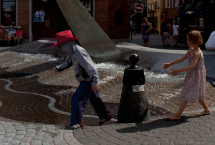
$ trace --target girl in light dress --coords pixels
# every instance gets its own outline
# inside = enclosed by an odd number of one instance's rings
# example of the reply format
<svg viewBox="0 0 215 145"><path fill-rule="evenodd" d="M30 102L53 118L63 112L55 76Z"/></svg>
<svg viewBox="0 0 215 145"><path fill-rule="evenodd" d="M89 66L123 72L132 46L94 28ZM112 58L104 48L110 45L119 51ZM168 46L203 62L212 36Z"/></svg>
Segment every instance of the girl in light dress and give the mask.
<svg viewBox="0 0 215 145"><path fill-rule="evenodd" d="M206 71L204 63L204 57L199 45L203 44L203 40L200 32L196 30L193 30L187 34L187 43L190 49L187 52L183 57L176 59L176 60L169 63L164 63L163 67L164 71L172 65L180 63L187 59L188 59L188 62L189 66L179 69L170 69L173 71L169 74L175 75L179 74L178 73L187 71L186 77L185 78L183 87L180 99L181 99L181 103L179 108L177 112L175 114L171 115L167 115L165 116L171 120L177 120L181 118L181 115L186 106L188 102L195 102L199 101L202 106L203 106L204 110L204 111L198 114L197 115L197 116L208 115L211 113L204 98L205 96L205 91L206 75Z"/></svg>

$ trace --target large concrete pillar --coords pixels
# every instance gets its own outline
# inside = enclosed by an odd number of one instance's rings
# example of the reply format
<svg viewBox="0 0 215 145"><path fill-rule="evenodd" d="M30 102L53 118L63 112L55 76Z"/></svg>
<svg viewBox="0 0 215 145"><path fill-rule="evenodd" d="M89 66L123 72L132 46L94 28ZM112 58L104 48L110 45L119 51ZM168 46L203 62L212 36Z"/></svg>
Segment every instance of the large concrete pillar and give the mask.
<svg viewBox="0 0 215 145"><path fill-rule="evenodd" d="M66 20L72 31L76 37L82 38L78 40L82 47L84 47L92 57L94 57L97 59L106 60L117 59L120 54L120 52L116 47L112 41L97 23L94 19L89 13L79 0L56 0Z"/></svg>

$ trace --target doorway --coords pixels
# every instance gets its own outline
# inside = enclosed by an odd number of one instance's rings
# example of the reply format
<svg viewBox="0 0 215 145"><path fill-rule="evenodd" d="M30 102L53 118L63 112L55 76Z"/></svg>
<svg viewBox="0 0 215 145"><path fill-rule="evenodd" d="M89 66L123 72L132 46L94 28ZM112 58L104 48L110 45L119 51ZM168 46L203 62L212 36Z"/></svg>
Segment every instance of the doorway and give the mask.
<svg viewBox="0 0 215 145"><path fill-rule="evenodd" d="M55 38L55 35L56 33L61 31L70 29L60 9L59 8L57 3L56 0L33 0L33 4L32 13L33 14L32 19L32 26L33 40L38 40L44 38Z"/></svg>

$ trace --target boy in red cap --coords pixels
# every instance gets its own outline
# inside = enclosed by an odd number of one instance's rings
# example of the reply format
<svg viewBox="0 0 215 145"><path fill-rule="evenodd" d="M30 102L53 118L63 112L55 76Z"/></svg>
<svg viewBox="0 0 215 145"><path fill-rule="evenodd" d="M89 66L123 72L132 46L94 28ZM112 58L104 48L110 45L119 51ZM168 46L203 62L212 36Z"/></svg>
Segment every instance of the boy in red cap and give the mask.
<svg viewBox="0 0 215 145"><path fill-rule="evenodd" d="M73 37L71 30L65 30L67 31L63 31L56 34L56 38L57 42L53 45L53 47L58 46L63 49L63 51L67 52L70 54L69 55L66 59L65 63L55 67L55 71L61 71L70 67L73 65L74 67L75 72L77 81L81 83L80 84L75 93L73 94L71 106L71 116L70 123L72 123L66 127L69 129L74 129L85 126L82 120L87 103L89 99L96 112L100 119L99 125L100 123L100 125L107 121L111 120L111 115L109 114L110 112L106 110L105 106L100 97L98 93L98 88L99 90L98 83L99 80L97 68L95 66L89 55L84 48L76 44L75 40L79 39L81 38Z"/></svg>

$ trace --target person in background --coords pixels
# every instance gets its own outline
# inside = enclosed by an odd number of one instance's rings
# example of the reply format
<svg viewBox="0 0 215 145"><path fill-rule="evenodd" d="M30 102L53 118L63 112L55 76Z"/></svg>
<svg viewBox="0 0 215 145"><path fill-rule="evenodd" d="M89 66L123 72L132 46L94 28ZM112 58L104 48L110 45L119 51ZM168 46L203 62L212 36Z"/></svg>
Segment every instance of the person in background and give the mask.
<svg viewBox="0 0 215 145"><path fill-rule="evenodd" d="M3 38L3 34L4 30L2 25L0 25L0 40L1 42Z"/></svg>
<svg viewBox="0 0 215 145"><path fill-rule="evenodd" d="M133 26L132 27L133 31L133 35L136 35L136 26L135 22L133 22Z"/></svg>
<svg viewBox="0 0 215 145"><path fill-rule="evenodd" d="M179 26L176 20L175 22L172 23L174 23L173 28L173 34L174 46L177 47L177 43L179 36Z"/></svg>
<svg viewBox="0 0 215 145"><path fill-rule="evenodd" d="M165 39L163 35L163 28L165 24L165 22L162 22L161 27L161 31L160 35L162 36L163 45L164 47L164 43Z"/></svg>
<svg viewBox="0 0 215 145"><path fill-rule="evenodd" d="M151 22L150 24L146 18L143 18L142 21L143 22L142 25L142 36L143 42L145 47L150 47L149 40L150 34L150 30L154 29L153 28L151 24Z"/></svg>
<svg viewBox="0 0 215 145"><path fill-rule="evenodd" d="M206 43L205 44L205 48L208 50L215 50L215 31L213 31L210 35Z"/></svg>
<svg viewBox="0 0 215 145"><path fill-rule="evenodd" d="M205 94L206 74L206 68L205 68L203 52L201 50L199 46L203 44L203 40L200 32L196 30L192 30L194 31L190 31L187 35L187 43L190 49L187 52L184 56L173 61L169 63L164 63L163 68L165 70L171 66L182 62L188 59L188 62L189 66L179 69L170 69L173 71L169 74L176 75L181 72L187 72L184 82L182 91L180 99L181 99L181 103L179 108L177 112L175 114L171 115L166 115L167 118L171 120L177 120L181 119L181 117L182 113L186 106L188 102L195 102L199 101L199 102L202 106L204 109L204 111L197 114L197 116L207 115L211 115L211 111L209 109L205 100Z"/></svg>
<svg viewBox="0 0 215 145"><path fill-rule="evenodd" d="M92 60L86 50L80 46L76 44L75 40L79 39L81 38L73 37L71 30L67 30L60 32L56 33L56 38L57 42L52 47L59 46L65 53L66 51L69 55L64 63L54 68L55 71L59 72L69 68L73 65L77 80L80 84L76 90L72 97L71 108L71 112L70 125L67 126L68 129L76 129L81 127L83 128L84 127L83 118L84 113L87 103L89 99L96 112L99 117L100 121L99 124L101 125L112 118L109 111L107 111L105 105L101 99L98 93L99 86L98 88L98 86L99 78L97 69L94 64Z"/></svg>
<svg viewBox="0 0 215 145"><path fill-rule="evenodd" d="M18 26L18 30L16 32L16 37L14 38L15 44L16 46L16 42L18 39L18 45L20 45L20 40L23 39L23 30L21 30L21 26Z"/></svg>
<svg viewBox="0 0 215 145"><path fill-rule="evenodd" d="M3 25L3 29L8 32L8 46L10 42L13 38L14 40L15 34L16 36L16 31L13 27L13 25L10 25L9 29L5 29Z"/></svg>
<svg viewBox="0 0 215 145"><path fill-rule="evenodd" d="M169 27L167 24L167 23L166 21L163 27L163 35L165 39L164 41L165 45L165 46L169 47L170 46L169 41L170 43L170 35L169 30L170 32Z"/></svg>

